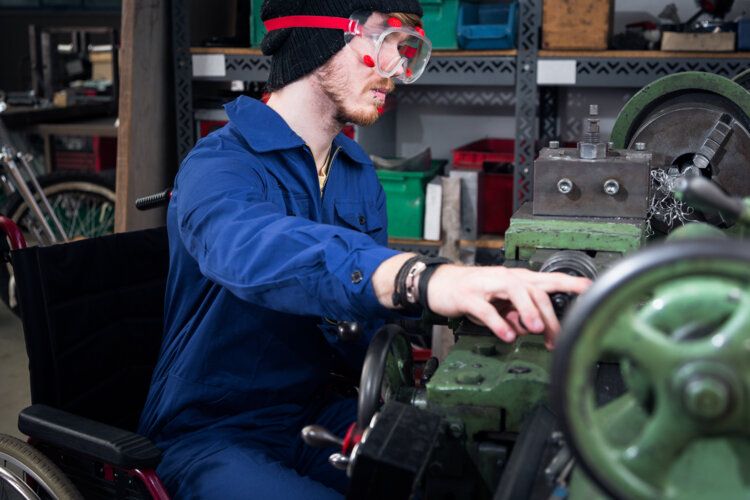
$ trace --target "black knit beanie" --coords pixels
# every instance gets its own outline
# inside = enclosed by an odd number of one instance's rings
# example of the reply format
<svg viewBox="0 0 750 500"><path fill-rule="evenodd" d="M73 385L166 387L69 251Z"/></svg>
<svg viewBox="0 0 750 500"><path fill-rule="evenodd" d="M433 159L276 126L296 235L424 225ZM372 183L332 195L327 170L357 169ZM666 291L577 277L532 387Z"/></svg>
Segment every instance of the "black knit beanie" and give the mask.
<svg viewBox="0 0 750 500"><path fill-rule="evenodd" d="M287 28L267 33L261 44L263 54L272 56L270 73L267 85L269 91L274 91L310 73L324 64L345 46L344 33L340 30L316 28ZM349 18L355 11L375 11L383 13L403 13L421 16L423 12L419 0L264 0L261 10L261 19L265 21L280 17L296 15L306 15L327 16Z"/></svg>

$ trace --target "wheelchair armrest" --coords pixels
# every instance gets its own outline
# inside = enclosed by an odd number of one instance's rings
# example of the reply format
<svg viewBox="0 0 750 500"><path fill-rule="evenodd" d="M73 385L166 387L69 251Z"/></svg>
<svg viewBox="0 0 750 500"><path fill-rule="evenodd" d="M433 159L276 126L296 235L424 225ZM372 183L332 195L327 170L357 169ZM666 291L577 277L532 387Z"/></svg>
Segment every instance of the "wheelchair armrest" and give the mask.
<svg viewBox="0 0 750 500"><path fill-rule="evenodd" d="M146 437L42 404L36 404L26 408L19 413L18 426L20 431L29 437L60 448L79 453L115 466L128 469L155 469L161 459L161 451Z"/></svg>

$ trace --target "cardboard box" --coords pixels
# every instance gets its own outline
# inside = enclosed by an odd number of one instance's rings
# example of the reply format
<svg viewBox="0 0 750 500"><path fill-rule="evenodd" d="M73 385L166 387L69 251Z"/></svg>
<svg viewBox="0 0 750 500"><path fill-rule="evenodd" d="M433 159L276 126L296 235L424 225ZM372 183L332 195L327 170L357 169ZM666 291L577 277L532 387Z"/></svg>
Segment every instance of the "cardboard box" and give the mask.
<svg viewBox="0 0 750 500"><path fill-rule="evenodd" d="M543 5L542 32L542 49L604 50L608 48L612 30L614 10L614 0L544 0Z"/></svg>
<svg viewBox="0 0 750 500"><path fill-rule="evenodd" d="M89 59L92 65L92 79L95 80L113 81L112 54L111 52L95 52L89 54Z"/></svg>
<svg viewBox="0 0 750 500"><path fill-rule="evenodd" d="M695 51L718 52L731 52L735 50L735 33L731 32L709 33L685 33L665 31L662 35L661 51Z"/></svg>

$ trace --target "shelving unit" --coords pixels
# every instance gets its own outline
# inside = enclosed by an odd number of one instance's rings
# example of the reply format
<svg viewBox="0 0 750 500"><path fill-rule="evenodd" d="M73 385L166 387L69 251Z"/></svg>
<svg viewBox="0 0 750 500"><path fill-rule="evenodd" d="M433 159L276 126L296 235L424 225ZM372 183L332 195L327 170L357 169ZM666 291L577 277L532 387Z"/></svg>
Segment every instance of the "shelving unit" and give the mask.
<svg viewBox="0 0 750 500"><path fill-rule="evenodd" d="M557 90L563 86L602 88L606 87L639 88L663 76L684 71L706 71L732 78L748 67L750 53L709 53L642 51L561 51L539 50L540 42L542 0L520 0L517 50L501 51L436 51L418 83L399 93L399 99L408 104L462 104L485 105L512 104L515 108L515 151L514 207L532 198L533 161L538 146L559 135L557 120L558 105ZM193 56L177 63L181 71L175 81L178 108L190 110L189 117L179 111L178 129L179 157L183 157L194 142L190 78L220 81L266 81L271 61L257 49L239 48L194 48L188 52ZM174 25L186 24L180 2L173 2ZM565 71L549 80L550 64ZM175 44L187 39L187 34L175 29ZM185 52L186 46L175 46Z"/></svg>

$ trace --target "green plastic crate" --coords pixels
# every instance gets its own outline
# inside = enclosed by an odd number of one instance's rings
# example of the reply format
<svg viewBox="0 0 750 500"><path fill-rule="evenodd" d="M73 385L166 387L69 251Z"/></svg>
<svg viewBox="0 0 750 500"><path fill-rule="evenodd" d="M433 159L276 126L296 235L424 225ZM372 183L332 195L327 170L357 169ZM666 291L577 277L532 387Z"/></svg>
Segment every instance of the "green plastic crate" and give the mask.
<svg viewBox="0 0 750 500"><path fill-rule="evenodd" d="M431 40L433 49L457 49L457 25L459 6L459 0L419 0L424 12L422 20L427 37Z"/></svg>
<svg viewBox="0 0 750 500"><path fill-rule="evenodd" d="M425 186L438 172L446 162L441 160L433 160L430 171L420 172L403 172L390 170L378 169L377 174L386 195L388 222L388 235L393 237L421 239L423 235L424 214L425 206Z"/></svg>
<svg viewBox="0 0 750 500"><path fill-rule="evenodd" d="M251 9L250 10L250 38L252 47L260 47L262 41L267 31L266 30L260 17L261 7L263 0L250 0Z"/></svg>
<svg viewBox="0 0 750 500"><path fill-rule="evenodd" d="M459 5L458 0L420 0L424 12L423 21L426 33L433 45L433 49L457 49L457 24ZM260 8L263 0L251 0L251 13L250 28L251 46L259 47L266 32L260 17Z"/></svg>

